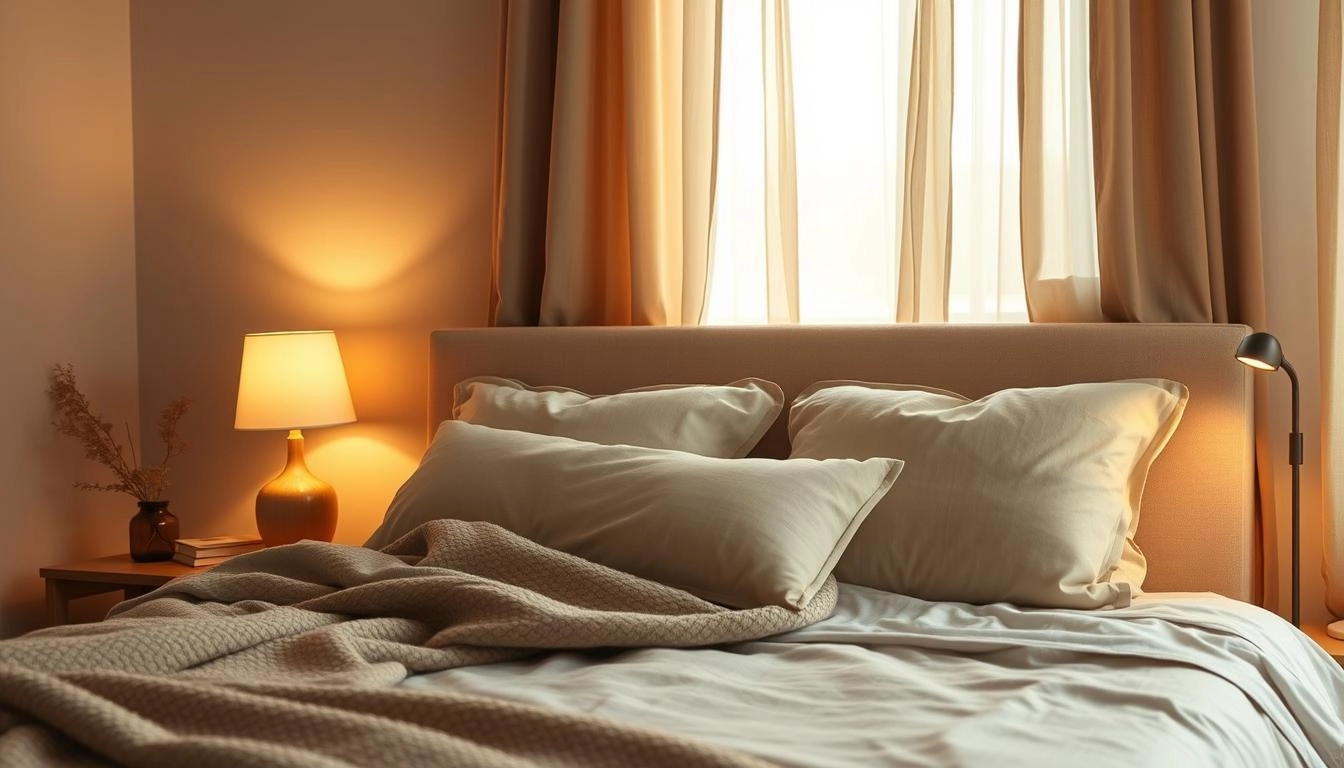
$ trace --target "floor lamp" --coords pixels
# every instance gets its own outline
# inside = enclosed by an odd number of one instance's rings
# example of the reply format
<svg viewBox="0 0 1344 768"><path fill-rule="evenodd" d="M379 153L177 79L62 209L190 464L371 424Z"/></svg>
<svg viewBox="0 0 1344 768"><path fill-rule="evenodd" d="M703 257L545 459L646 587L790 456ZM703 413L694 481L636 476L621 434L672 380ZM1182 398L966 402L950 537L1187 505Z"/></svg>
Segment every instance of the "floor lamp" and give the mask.
<svg viewBox="0 0 1344 768"><path fill-rule="evenodd" d="M1303 461L1303 439L1300 429L1299 381L1295 371L1284 357L1280 343L1272 334L1257 331L1243 338L1236 352L1236 358L1242 363L1258 370L1271 371L1282 368L1288 375L1291 383L1292 423L1289 446L1289 459L1292 471L1291 548L1291 559L1292 603L1291 618L1294 626L1300 626L1300 468ZM1337 622L1331 629L1337 628L1344 633L1344 622Z"/></svg>

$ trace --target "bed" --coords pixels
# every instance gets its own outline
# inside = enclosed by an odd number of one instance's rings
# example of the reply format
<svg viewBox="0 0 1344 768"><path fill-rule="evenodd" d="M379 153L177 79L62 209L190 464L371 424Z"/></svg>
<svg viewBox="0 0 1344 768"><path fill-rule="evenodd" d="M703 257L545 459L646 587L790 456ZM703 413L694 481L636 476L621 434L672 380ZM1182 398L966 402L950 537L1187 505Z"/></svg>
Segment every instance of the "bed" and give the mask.
<svg viewBox="0 0 1344 768"><path fill-rule="evenodd" d="M429 450L365 548L307 542L248 555L123 604L104 623L46 630L0 644L0 764L492 765L1344 765L1344 672L1289 624L1250 603L1255 578L1250 373L1231 356L1246 327L1214 325L919 326L883 327L458 329L430 335ZM612 403L616 393L655 392L654 420L683 395L662 385L736 385L730 396L775 400L776 410L725 439L726 426L754 407L734 399L675 440L722 442L707 458L640 444L642 420L623 415L601 428L623 437L608 444L487 424L487 411L464 409L464 381L500 398L558 397ZM943 490L1039 501L1040 487L1096 471L1114 475L1108 497L1134 514L1107 522L1102 568L1082 575L1038 541L1055 533L996 518L955 518L957 503L932 503L942 517L893 520L883 504L905 504L938 471ZM644 516L593 511L591 499L632 492L622 477L638 477ZM854 442L895 439L911 423L905 456L847 455ZM919 455L925 447L987 452L974 473ZM990 446L978 431L992 415L1011 431ZM501 493L510 500L498 515L477 514ZM1147 412L1157 413L1142 440L1130 433ZM1037 476L1030 469L1053 460L1068 468ZM1087 443L1093 427L1126 436ZM1049 421L1078 402L1077 422ZM1089 462L1123 446L1126 459ZM548 399L537 420L565 411ZM881 547L900 539L900 558Z"/></svg>

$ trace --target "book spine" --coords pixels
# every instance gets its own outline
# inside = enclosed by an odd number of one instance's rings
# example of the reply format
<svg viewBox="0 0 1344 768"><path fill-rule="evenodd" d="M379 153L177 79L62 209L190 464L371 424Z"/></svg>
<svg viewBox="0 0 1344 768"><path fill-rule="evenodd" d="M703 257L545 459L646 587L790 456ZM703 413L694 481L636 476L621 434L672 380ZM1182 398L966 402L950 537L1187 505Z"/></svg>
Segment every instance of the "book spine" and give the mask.
<svg viewBox="0 0 1344 768"><path fill-rule="evenodd" d="M193 567L199 567L209 565L215 565L226 561L232 559L232 556L197 558L179 555L175 555L173 560L177 563Z"/></svg>
<svg viewBox="0 0 1344 768"><path fill-rule="evenodd" d="M201 548L178 544L175 549L176 553L192 557L215 557L236 555L258 550L262 548L261 544L251 545L234 545L212 548Z"/></svg>

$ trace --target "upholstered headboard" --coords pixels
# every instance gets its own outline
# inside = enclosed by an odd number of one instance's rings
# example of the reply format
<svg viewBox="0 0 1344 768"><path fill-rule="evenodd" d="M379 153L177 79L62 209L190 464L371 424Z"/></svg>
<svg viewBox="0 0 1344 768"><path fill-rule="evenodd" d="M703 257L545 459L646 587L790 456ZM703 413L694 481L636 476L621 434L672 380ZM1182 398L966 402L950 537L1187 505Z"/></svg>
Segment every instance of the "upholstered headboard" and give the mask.
<svg viewBox="0 0 1344 768"><path fill-rule="evenodd" d="M1192 393L1179 429L1154 466L1144 493L1138 542L1150 561L1145 588L1150 591L1213 591L1244 600L1252 599L1254 495L1251 372L1232 357L1238 342L1249 330L1243 326L1191 324L1037 324L1015 325L779 326L695 328L665 327L492 328L435 331L431 336L429 430L451 415L453 384L474 374L506 376L534 384L563 385L596 394L661 383L723 383L752 375L778 382L789 400L813 381L845 379L930 385L976 398L999 389L1142 377L1164 377L1185 383ZM786 410L752 455L787 457Z"/></svg>

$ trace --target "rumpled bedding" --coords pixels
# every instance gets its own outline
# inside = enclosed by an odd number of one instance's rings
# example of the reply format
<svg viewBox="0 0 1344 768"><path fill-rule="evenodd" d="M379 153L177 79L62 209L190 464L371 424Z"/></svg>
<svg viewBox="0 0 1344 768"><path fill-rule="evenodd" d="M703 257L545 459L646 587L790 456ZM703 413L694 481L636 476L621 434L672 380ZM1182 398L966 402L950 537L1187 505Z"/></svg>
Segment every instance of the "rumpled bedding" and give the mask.
<svg viewBox="0 0 1344 768"><path fill-rule="evenodd" d="M119 605L103 623L52 628L0 643L0 765L271 766L521 766L542 765L759 766L756 758L656 729L472 695L431 693L393 687L409 674L532 656L542 649L717 645L759 638L805 626L832 612L837 588L832 579L801 613L773 606L737 611L536 544L490 524L444 520L426 523L382 551L308 541L249 554Z"/></svg>
<svg viewBox="0 0 1344 768"><path fill-rule="evenodd" d="M842 583L836 613L816 624L761 641L721 648L689 650L641 649L612 654L558 653L535 659L412 677L403 687L460 691L602 716L687 734L784 766L1085 766L1092 768L1147 766L1344 766L1344 674L1337 663L1283 620L1254 606L1211 594L1149 594L1124 609L1097 611L1045 610L930 602Z"/></svg>
<svg viewBox="0 0 1344 768"><path fill-rule="evenodd" d="M382 551L309 542L253 553L118 606L107 622L46 630L0 643L0 765L289 766L400 765L819 766L1344 766L1344 673L1332 659L1281 619L1252 606L1209 594L1150 594L1117 611L1077 611L935 603L831 581L800 614L776 607L737 611L542 547L489 524L435 520Z"/></svg>

